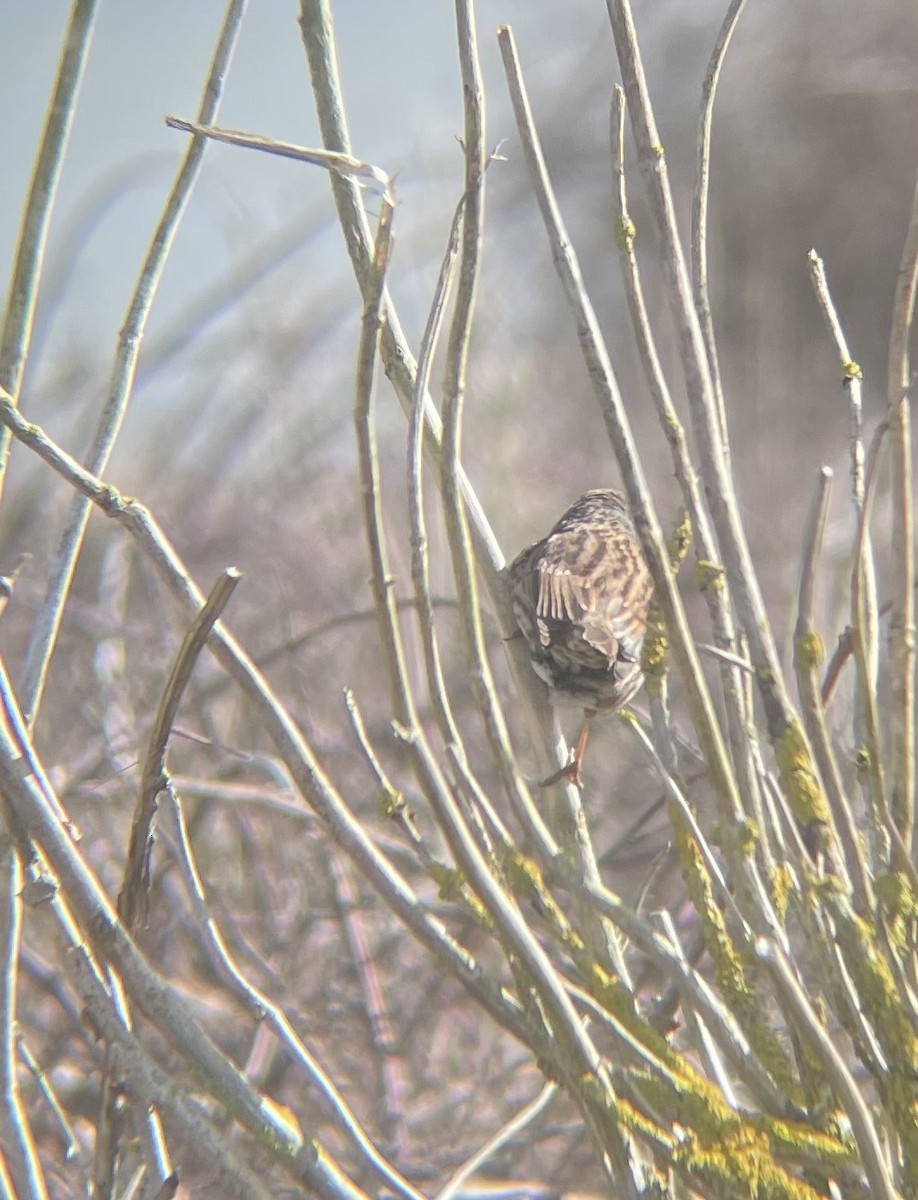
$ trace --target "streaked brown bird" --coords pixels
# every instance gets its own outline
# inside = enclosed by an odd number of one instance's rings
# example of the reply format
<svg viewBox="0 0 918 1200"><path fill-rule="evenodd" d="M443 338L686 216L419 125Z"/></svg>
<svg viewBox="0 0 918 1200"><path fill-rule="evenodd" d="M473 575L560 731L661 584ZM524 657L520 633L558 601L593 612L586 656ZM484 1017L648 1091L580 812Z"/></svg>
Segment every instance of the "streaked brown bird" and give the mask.
<svg viewBox="0 0 918 1200"><path fill-rule="evenodd" d="M599 711L618 709L633 696L643 682L640 659L653 584L624 497L611 489L589 490L566 511L547 536L521 552L507 568L515 618L527 643L534 669L553 689L584 703L584 724L568 765L544 783L548 784L566 777L581 786L580 773L593 716Z"/></svg>

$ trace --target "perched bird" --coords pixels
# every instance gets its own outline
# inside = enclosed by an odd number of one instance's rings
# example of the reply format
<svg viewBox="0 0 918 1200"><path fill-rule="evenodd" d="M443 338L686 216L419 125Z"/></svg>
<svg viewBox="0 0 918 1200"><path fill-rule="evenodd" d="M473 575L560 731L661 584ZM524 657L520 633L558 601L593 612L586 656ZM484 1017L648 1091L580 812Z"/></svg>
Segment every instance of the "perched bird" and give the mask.
<svg viewBox="0 0 918 1200"><path fill-rule="evenodd" d="M653 584L623 496L609 489L590 490L570 507L545 538L522 551L507 568L515 619L527 643L534 669L552 688L583 703L586 717L569 765L544 783L567 777L580 786L580 773L592 718L597 711L618 709L634 695L642 681L640 657Z"/></svg>

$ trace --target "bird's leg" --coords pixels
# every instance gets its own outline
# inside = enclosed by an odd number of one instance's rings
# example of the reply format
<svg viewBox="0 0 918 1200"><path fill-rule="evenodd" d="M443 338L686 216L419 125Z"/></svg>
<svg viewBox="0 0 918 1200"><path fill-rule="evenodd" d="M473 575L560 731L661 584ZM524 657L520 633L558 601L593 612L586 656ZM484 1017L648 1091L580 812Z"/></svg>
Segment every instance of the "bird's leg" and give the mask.
<svg viewBox="0 0 918 1200"><path fill-rule="evenodd" d="M578 787L582 787L582 781L580 775L580 771L584 758L591 727L591 722L595 714L594 710L586 710L584 720L574 752L572 762L575 768L575 773L572 778Z"/></svg>
<svg viewBox="0 0 918 1200"><path fill-rule="evenodd" d="M562 780L573 783L576 787L582 789L583 785L581 770L589 735L592 718L595 714L595 710L587 710L578 740L570 755L569 762L563 767L542 782L541 786L548 787Z"/></svg>

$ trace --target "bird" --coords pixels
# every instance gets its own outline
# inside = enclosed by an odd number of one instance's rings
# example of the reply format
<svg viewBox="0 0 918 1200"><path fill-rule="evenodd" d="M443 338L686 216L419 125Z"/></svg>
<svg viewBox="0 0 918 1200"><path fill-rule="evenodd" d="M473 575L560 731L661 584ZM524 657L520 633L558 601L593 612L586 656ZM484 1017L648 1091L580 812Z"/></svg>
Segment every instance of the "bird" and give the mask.
<svg viewBox="0 0 918 1200"><path fill-rule="evenodd" d="M542 783L546 787L564 778L582 787L581 771L592 719L598 711L619 709L637 692L642 682L641 654L653 584L625 499L613 489L594 489L583 494L559 519L547 536L521 551L506 569L514 615L536 672L554 690L584 704L584 723L567 765Z"/></svg>

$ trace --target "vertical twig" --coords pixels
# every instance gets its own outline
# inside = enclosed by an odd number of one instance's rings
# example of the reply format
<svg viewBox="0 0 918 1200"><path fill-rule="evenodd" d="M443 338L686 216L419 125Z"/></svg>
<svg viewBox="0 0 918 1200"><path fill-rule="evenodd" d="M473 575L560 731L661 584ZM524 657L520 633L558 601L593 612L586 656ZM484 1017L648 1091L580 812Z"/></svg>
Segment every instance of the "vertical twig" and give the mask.
<svg viewBox="0 0 918 1200"><path fill-rule="evenodd" d="M132 932L145 918L148 904L149 862L152 845L152 827L158 795L167 784L166 761L167 746L182 697L191 677L194 666L215 624L228 603L241 577L238 569L228 568L221 573L201 611L186 634L164 689L143 763L140 788L117 906L119 916L127 929Z"/></svg>
<svg viewBox="0 0 918 1200"><path fill-rule="evenodd" d="M0 384L18 404L32 334L43 260L54 202L91 38L97 0L74 0L54 86L21 220L14 265L7 293L2 333L0 337ZM9 432L5 429L0 432L0 497L4 486L9 450Z"/></svg>
<svg viewBox="0 0 918 1200"><path fill-rule="evenodd" d="M723 572L719 565L720 554L696 470L689 451L683 426L674 406L658 354L646 306L641 276L634 248L636 232L629 213L624 165L625 92L617 86L613 94L611 125L612 159L619 186L614 189L618 227L617 241L624 282L640 357L663 431L669 444L674 470L692 526L694 550L702 589L711 617L717 647L735 656L737 648L736 630L727 586L721 586ZM746 811L757 818L765 836L766 828L761 818L761 797L750 745L752 722L748 719L747 688L740 668L721 659L719 664L731 752L738 778L739 796L745 803Z"/></svg>
<svg viewBox="0 0 918 1200"><path fill-rule="evenodd" d="M814 1049L829 1078L849 1120L870 1184L870 1195L889 1200L898 1200L899 1195L893 1185L872 1116L860 1089L810 1000L798 982L793 968L780 947L761 938L757 946L757 956L768 968L783 1002L784 1010Z"/></svg>
<svg viewBox="0 0 918 1200"><path fill-rule="evenodd" d="M850 472L852 501L855 517L854 545L863 536L861 548L864 576L860 590L864 609L859 619L864 633L870 688L876 690L879 666L878 618L874 554L868 525L861 535L859 528L865 503L865 453L863 436L863 410L861 369L853 359L829 288L824 265L814 249L808 255L811 278L818 303L828 330L838 352L842 377L849 402ZM862 738L864 732L858 727L857 735ZM859 714L855 723L859 726Z"/></svg>
<svg viewBox="0 0 918 1200"><path fill-rule="evenodd" d="M350 139L339 71L330 0L300 0L300 22L323 143L329 150L350 153ZM332 173L330 180L339 220L362 297L372 285L371 240L368 221L361 193L354 180ZM467 509L477 562L482 570L501 617L502 625L509 630L513 625L508 601L501 607L500 600L504 593L499 575L504 559L477 497L464 472L460 471L462 493ZM384 291L383 310L382 355L387 373L405 409L409 411L416 373L415 361L404 335L391 297ZM430 397L425 395L424 417L428 435L424 444L438 465L442 436L442 423Z"/></svg>
<svg viewBox="0 0 918 1200"><path fill-rule="evenodd" d="M681 363L685 377L706 495L740 620L748 639L770 738L774 745L779 767L799 821L804 825L823 819L827 807L800 721L789 699L775 643L748 546L720 436L718 414L707 354L688 279L664 154L651 105L629 0L606 0L638 158L645 177L650 208L658 235L659 252L670 310L678 334Z"/></svg>
<svg viewBox="0 0 918 1200"><path fill-rule="evenodd" d="M403 1103L406 1090L402 1058L397 1049L395 1032L380 970L379 959L371 945L367 920L348 865L332 851L327 858L327 867L336 904L344 943L347 947L351 964L361 991L360 1013L366 1024L367 1036L378 1061L377 1085L373 1090L374 1106L378 1112L386 1143L393 1148L395 1156L400 1158L406 1153L408 1116Z"/></svg>
<svg viewBox="0 0 918 1200"><path fill-rule="evenodd" d="M912 852L915 822L915 677L916 645L914 585L915 581L914 506L910 396L909 340L913 324L918 268L918 188L916 184L897 279L890 336L887 391L892 448L893 531L891 560L893 598L889 632L889 647L891 695L891 814L908 853Z"/></svg>
<svg viewBox="0 0 918 1200"><path fill-rule="evenodd" d="M142 338L162 274L203 160L206 139L196 136L189 145L153 235L120 333L108 392L86 461L88 471L97 475L104 471L120 431L132 392ZM91 507L83 497L75 497L67 526L51 569L51 581L33 627L26 654L22 692L24 713L30 728L37 717L44 685L85 532ZM199 119L202 124L211 124L217 110L248 0L229 0L199 106Z"/></svg>
<svg viewBox="0 0 918 1200"><path fill-rule="evenodd" d="M482 625L468 523L460 485L462 425L468 355L473 321L483 235L484 193L486 163L484 101L472 0L456 0L456 25L464 103L465 182L455 306L447 344L444 391L442 472L441 476L444 514L459 598L459 610L475 697L504 788L523 824L538 828L542 823L514 757L488 659Z"/></svg>
<svg viewBox="0 0 918 1200"><path fill-rule="evenodd" d="M34 1056L21 1032L16 1035L17 1048L20 1057L32 1076L59 1128L67 1160L79 1161L83 1154L70 1118L56 1094L51 1080Z"/></svg>
<svg viewBox="0 0 918 1200"><path fill-rule="evenodd" d="M823 657L823 645L815 626L813 613L817 568L831 489L832 471L823 466L804 531L796 624L794 634L794 660L801 700L802 713L840 834L847 871L839 873L839 878L849 877L852 883L857 911L864 913L873 903L873 890L859 835L826 724L818 671Z"/></svg>
<svg viewBox="0 0 918 1200"><path fill-rule="evenodd" d="M411 565L421 639L434 712L441 736L448 743L461 744L461 737L453 716L443 677L436 635L430 586L428 543L424 503L423 478L424 405L428 390L433 358L441 329L458 249L464 204L463 199L457 207L451 225L446 249L421 343L409 417L407 489L411 530Z"/></svg>
<svg viewBox="0 0 918 1200"><path fill-rule="evenodd" d="M733 774L691 636L680 597L669 568L669 558L631 432L630 423L593 308L586 293L578 263L553 192L532 115L511 30L503 26L498 36L514 110L536 198L547 230L558 275L577 322L578 333L593 385L626 487L642 544L654 576L655 595L662 606L675 655L687 690L690 708L725 818L732 823L742 811Z"/></svg>
<svg viewBox="0 0 918 1200"><path fill-rule="evenodd" d="M876 429L866 460L864 479L863 502L858 518L850 580L851 616L863 728L863 743L866 753L866 769L874 815L879 815L889 837L894 839L898 832L892 823L887 801L880 726L879 697L876 684L874 646L875 627L869 615L876 610L863 592L872 584L872 574L866 566L868 553L870 520L876 484L876 475L880 452L888 430L888 422L884 419Z"/></svg>
<svg viewBox="0 0 918 1200"><path fill-rule="evenodd" d="M523 1019L518 1005L487 977L476 960L450 937L442 922L432 916L351 813L321 767L315 753L257 668L235 639L218 625L209 646L215 657L252 702L300 794L399 918L445 967L454 974L493 1018L523 1041L530 1041L533 1028ZM91 475L35 425L27 421L0 390L0 421L83 495L91 499L105 515L118 521L136 540L167 591L191 620L197 616L204 602L203 595L151 514L135 501L126 501L115 489ZM107 900L103 903L82 874L83 861L72 856L58 826L58 819L49 820L43 806L47 805L51 814L60 811L59 800L46 798L35 783L26 788L32 806L40 795L42 807L29 809L56 846L57 865L66 864L73 878L71 892L75 887L89 907L89 922L120 931L120 923L113 922ZM133 954L132 943L125 944L115 935L116 946L123 950L126 962L142 970ZM186 1053L194 1060L200 1044L193 1038L186 1043ZM19 759L18 742L12 742L11 778L18 779L12 762ZM4 764L4 740L0 735L0 775ZM17 792L25 805L26 797L17 787Z"/></svg>
<svg viewBox="0 0 918 1200"><path fill-rule="evenodd" d="M18 851L9 832L0 830L0 1143L5 1153L15 1195L23 1200L47 1200L48 1194L37 1150L21 1099L16 1066L16 998L22 918L22 869Z"/></svg>
<svg viewBox="0 0 918 1200"><path fill-rule="evenodd" d="M505 560L479 501L460 463L458 474L476 561L498 619L526 720L539 760L546 774L566 764L568 750L554 719L546 687L532 670L525 644L518 632L502 570ZM300 0L300 22L323 143L330 150L350 153L350 140L337 59L337 50L329 0ZM330 180L339 220L358 285L364 298L370 283L370 232L362 195L353 180L333 173ZM391 298L384 292L384 321L381 350L387 376L393 385L405 410L410 411L416 380L416 367ZM425 431L424 447L433 461L439 477L442 454L442 421L426 391L423 400Z"/></svg>
<svg viewBox="0 0 918 1200"><path fill-rule="evenodd" d="M353 413L362 499L364 523L371 569L371 584L381 644L383 648L396 721L413 735L419 729L414 701L409 683L402 638L400 633L392 578L390 574L384 526L375 420L375 375L381 329L383 293L390 252L394 199L387 195L382 198L371 260L372 271L364 302Z"/></svg>
<svg viewBox="0 0 918 1200"><path fill-rule="evenodd" d="M346 1137L364 1165L372 1174L378 1186L402 1200L423 1200L419 1193L387 1162L367 1134L332 1078L309 1050L282 1009L265 993L246 978L230 954L224 937L213 916L194 854L182 804L174 788L170 786L166 791L178 837L177 848L179 866L194 909L195 918L204 935L209 954L232 993L243 1002L251 1014L265 1021L293 1061L301 1068L332 1111L336 1124ZM337 1171L329 1155L323 1150L327 1170Z"/></svg>
<svg viewBox="0 0 918 1200"><path fill-rule="evenodd" d="M723 453L729 458L729 439L725 403L711 309L708 282L707 236L712 124L714 101L723 62L746 0L732 0L719 31L702 84L702 100L697 139L697 169L693 199L691 247L695 305L707 354L719 422Z"/></svg>
<svg viewBox="0 0 918 1200"><path fill-rule="evenodd" d="M373 271L365 297L354 411L366 527L370 553L373 589L398 719L406 726L417 753L415 760L433 797L435 812L459 866L493 920L504 949L518 956L542 1002L564 1071L573 1073L572 1078L587 1072L604 1095L611 1095L611 1078L588 1032L583 1028L556 969L513 902L480 853L454 799L446 788L419 728L407 679L392 590L388 583L372 402L374 368L379 344L382 295L389 250L392 202L383 198L373 252ZM591 1101L583 1106L593 1122L599 1143L613 1158L618 1172L629 1188L633 1188L631 1155L621 1127L597 1124Z"/></svg>
<svg viewBox="0 0 918 1200"><path fill-rule="evenodd" d="M408 496L411 533L411 569L429 690L440 735L457 761L460 776L480 808L488 812L492 827L501 826L493 808L469 766L462 737L454 718L442 671L430 592L428 543L424 505L423 473L424 403L428 390L431 367L445 312L446 303L458 251L465 202L463 198L457 206L451 225L446 249L421 343L409 417L408 448ZM537 808L531 805L518 811L528 834L548 858L557 852L557 847ZM505 845L509 844L508 834L503 829L500 836Z"/></svg>

